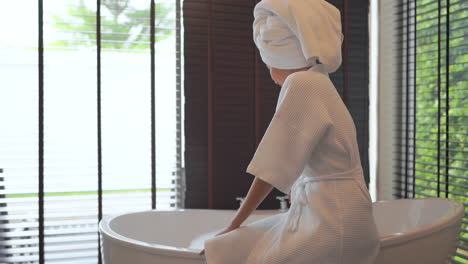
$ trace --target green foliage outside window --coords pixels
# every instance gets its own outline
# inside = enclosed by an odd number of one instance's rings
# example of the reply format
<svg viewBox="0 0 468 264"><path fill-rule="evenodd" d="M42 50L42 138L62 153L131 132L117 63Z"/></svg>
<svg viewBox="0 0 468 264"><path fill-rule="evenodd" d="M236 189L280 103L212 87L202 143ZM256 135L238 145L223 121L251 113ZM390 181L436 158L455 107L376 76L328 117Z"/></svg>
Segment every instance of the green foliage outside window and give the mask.
<svg viewBox="0 0 468 264"><path fill-rule="evenodd" d="M148 7L144 9L137 9L128 4L129 0L103 0L101 4L101 46L102 50L135 51L150 49L150 1L148 1ZM69 34L67 39L61 39L50 45L58 47L73 47L86 46L91 47L96 46L97 39L96 30L96 12L95 8L90 8L86 6L83 0L81 0L78 5L69 5L68 10L69 17L66 18L56 14L52 15L55 22L55 26L58 30ZM174 10L173 3L169 2L155 4L155 43L173 35L175 30L175 20L168 17Z"/></svg>
<svg viewBox="0 0 468 264"><path fill-rule="evenodd" d="M447 87L446 76L446 40L447 0L442 0L440 19L440 40L438 36L438 1L430 0L417 0L416 43L416 165L416 197L446 197L446 191L445 179L448 174L448 198L459 200L465 204L465 216L456 257L454 259L460 263L466 263L468 254L468 215L466 211L468 207L468 154L466 140L468 133L468 106L467 102L468 78L467 70L468 60L468 1L450 1L449 60L449 87ZM439 158L440 190L439 195L437 190L438 172L438 160ZM440 100L438 100L439 92L438 81L439 73L438 62L440 58ZM440 41L440 57L438 45Z"/></svg>

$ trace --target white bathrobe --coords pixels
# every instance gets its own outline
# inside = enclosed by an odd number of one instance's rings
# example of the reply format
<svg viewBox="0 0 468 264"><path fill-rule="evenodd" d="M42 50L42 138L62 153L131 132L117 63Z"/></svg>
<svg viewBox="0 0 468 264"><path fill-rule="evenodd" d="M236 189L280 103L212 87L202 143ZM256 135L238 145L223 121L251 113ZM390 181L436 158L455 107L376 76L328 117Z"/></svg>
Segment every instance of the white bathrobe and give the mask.
<svg viewBox="0 0 468 264"><path fill-rule="evenodd" d="M268 217L252 223L244 225L230 232L205 240L205 256L208 264L369 264L374 262L379 250L379 236L373 216L371 199L364 182L357 142L355 126L351 116L322 65L318 64L307 71L290 74L281 88L275 113L264 136L247 168L247 172L269 183L286 194L291 190L292 203L288 212Z"/></svg>

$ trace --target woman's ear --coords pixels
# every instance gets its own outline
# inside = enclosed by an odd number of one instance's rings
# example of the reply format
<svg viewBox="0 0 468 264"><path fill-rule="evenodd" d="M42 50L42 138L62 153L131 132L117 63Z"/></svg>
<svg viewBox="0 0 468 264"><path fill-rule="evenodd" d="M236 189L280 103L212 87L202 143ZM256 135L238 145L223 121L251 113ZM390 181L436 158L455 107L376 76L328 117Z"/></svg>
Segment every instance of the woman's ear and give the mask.
<svg viewBox="0 0 468 264"><path fill-rule="evenodd" d="M273 81L278 85L282 85L279 82L277 71L277 70L278 69L274 68L269 67L270 71L270 76Z"/></svg>

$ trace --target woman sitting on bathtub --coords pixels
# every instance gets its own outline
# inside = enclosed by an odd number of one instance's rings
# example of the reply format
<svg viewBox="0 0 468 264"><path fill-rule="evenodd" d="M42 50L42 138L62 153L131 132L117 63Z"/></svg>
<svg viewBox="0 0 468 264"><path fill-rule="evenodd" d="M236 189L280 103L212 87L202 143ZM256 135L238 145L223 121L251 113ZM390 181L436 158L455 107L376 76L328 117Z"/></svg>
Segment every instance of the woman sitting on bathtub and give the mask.
<svg viewBox="0 0 468 264"><path fill-rule="evenodd" d="M272 79L281 87L275 113L247 169L255 178L244 201L229 225L214 237L205 241L204 253L208 264L237 264L250 263L281 264L369 264L374 262L379 250L379 237L372 213L372 203L364 181L353 120L329 77L329 73L336 71L341 63L341 46L343 39L341 28L341 18L339 10L324 0L262 0L254 8L253 37L262 59L269 68ZM285 194L292 193L292 204L288 212L271 216L243 226L243 222L267 196L274 186Z"/></svg>

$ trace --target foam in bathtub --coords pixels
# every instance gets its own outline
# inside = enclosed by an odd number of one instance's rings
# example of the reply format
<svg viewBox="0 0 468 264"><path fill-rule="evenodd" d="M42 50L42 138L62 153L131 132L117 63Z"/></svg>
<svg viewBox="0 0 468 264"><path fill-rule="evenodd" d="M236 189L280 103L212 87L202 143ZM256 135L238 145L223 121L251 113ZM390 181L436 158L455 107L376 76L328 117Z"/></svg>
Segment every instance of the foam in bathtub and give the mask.
<svg viewBox="0 0 468 264"><path fill-rule="evenodd" d="M204 249L204 241L215 236L217 233L221 232L221 229L214 231L207 233L206 233L199 235L192 239L188 247L189 249L193 249L200 250Z"/></svg>

